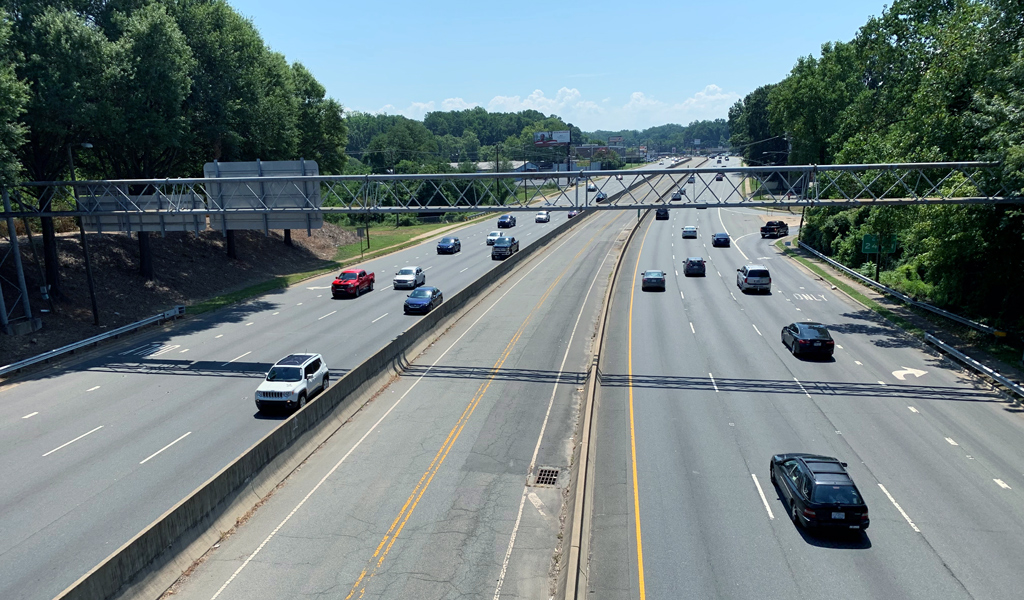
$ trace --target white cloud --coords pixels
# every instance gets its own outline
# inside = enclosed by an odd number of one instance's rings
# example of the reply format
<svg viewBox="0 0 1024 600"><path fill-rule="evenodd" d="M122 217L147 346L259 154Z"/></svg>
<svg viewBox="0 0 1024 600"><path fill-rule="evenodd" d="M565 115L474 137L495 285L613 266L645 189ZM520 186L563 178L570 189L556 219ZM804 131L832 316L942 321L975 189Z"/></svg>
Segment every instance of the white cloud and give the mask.
<svg viewBox="0 0 1024 600"><path fill-rule="evenodd" d="M586 130L642 129L668 123L687 124L694 120L726 118L729 107L742 96L734 92L727 92L715 84L709 84L691 96L676 102L669 102L648 95L641 91L632 92L624 104L617 106L614 98L606 98L596 101L585 98L578 88L561 87L553 97L548 97L540 88L527 95L495 96L485 104L468 101L460 97L448 98L441 101L439 110L461 110L483 105L491 112L516 112L529 109L555 115ZM372 113L400 114L413 119L422 119L426 113L437 109L434 101L412 103L404 110L389 104Z"/></svg>
<svg viewBox="0 0 1024 600"><path fill-rule="evenodd" d="M479 104L474 102L468 102L459 96L455 98L449 98L442 101L441 106L441 110L448 111L463 110L479 106Z"/></svg>

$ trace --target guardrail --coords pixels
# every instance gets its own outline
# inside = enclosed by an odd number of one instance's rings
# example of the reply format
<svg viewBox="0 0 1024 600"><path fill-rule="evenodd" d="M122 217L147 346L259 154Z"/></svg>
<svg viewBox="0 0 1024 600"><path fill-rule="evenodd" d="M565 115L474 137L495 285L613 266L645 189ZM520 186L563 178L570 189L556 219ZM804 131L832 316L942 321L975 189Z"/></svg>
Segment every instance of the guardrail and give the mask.
<svg viewBox="0 0 1024 600"><path fill-rule="evenodd" d="M1024 386L1008 378L987 366L970 357L953 347L946 344L930 334L925 334L925 340L945 352L953 356L970 368L998 382L1024 400Z"/></svg>
<svg viewBox="0 0 1024 600"><path fill-rule="evenodd" d="M871 279L843 265L819 252L801 241L797 241L798 245L825 262L864 283L900 300L909 305L926 310L982 332L997 336L1004 336L1005 333L989 326L976 322L924 302L918 301L910 297Z"/></svg>
<svg viewBox="0 0 1024 600"><path fill-rule="evenodd" d="M50 360L57 357L100 342L107 340L152 324L179 317L185 315L185 306L180 305L156 315L80 341L13 363L0 367L0 377L38 363Z"/></svg>

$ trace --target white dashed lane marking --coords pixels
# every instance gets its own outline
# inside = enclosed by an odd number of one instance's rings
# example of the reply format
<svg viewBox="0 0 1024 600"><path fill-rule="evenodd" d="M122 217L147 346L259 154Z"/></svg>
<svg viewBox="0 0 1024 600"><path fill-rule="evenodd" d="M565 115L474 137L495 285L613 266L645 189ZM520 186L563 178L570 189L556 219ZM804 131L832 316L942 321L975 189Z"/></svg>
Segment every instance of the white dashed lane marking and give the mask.
<svg viewBox="0 0 1024 600"><path fill-rule="evenodd" d="M22 419L27 419L39 414L38 411L37 412L33 412L29 414L22 417Z"/></svg>
<svg viewBox="0 0 1024 600"><path fill-rule="evenodd" d="M249 351L221 365L222 367L232 363L252 353Z"/></svg>
<svg viewBox="0 0 1024 600"><path fill-rule="evenodd" d="M169 448L186 437L192 433L188 432L178 438L143 460L139 463L140 465L145 463Z"/></svg>
<svg viewBox="0 0 1024 600"><path fill-rule="evenodd" d="M1001 487L1008 490L1012 488L1000 479L993 479L993 481Z"/></svg>
<svg viewBox="0 0 1024 600"><path fill-rule="evenodd" d="M763 337L763 336L759 330L756 326L757 325L752 324L753 327L758 334L758 335Z"/></svg>
<svg viewBox="0 0 1024 600"><path fill-rule="evenodd" d="M950 445L955 446L959 446L959 444L951 438L950 437L946 437L945 439Z"/></svg>
<svg viewBox="0 0 1024 600"><path fill-rule="evenodd" d="M96 385L98 386L95 386L86 390L86 392L91 392L96 390L100 388L102 386Z"/></svg>
<svg viewBox="0 0 1024 600"><path fill-rule="evenodd" d="M915 413L919 413L919 410L912 406L908 406L908 408L911 412Z"/></svg>
<svg viewBox="0 0 1024 600"><path fill-rule="evenodd" d="M105 427L101 425L65 443L42 455L44 457L45 457L75 442Z"/></svg>
<svg viewBox="0 0 1024 600"><path fill-rule="evenodd" d="M390 313L386 313L371 321L371 323L375 323L380 320L387 316Z"/></svg>
<svg viewBox="0 0 1024 600"><path fill-rule="evenodd" d="M321 320L330 316L336 313L338 311L336 310L318 318L318 320Z"/></svg>

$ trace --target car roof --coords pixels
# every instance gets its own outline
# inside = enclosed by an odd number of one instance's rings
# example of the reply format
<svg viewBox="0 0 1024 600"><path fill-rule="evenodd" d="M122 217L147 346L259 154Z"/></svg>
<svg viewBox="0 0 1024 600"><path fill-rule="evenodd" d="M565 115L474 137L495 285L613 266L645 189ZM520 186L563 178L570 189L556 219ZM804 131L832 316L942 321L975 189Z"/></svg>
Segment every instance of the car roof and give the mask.
<svg viewBox="0 0 1024 600"><path fill-rule="evenodd" d="M664 271L659 270L655 270L651 269L653 270L648 270L644 272L645 276L647 274L654 273L664 275Z"/></svg>
<svg viewBox="0 0 1024 600"><path fill-rule="evenodd" d="M751 264L749 265L745 265L744 269L745 268L749 270L755 269L759 269L768 270L764 265L756 264Z"/></svg>
<svg viewBox="0 0 1024 600"><path fill-rule="evenodd" d="M728 234L726 233L717 233L713 234L713 237L728 237Z"/></svg>
<svg viewBox="0 0 1024 600"><path fill-rule="evenodd" d="M492 231L488 234L489 236L494 235L501 236L501 232L497 231Z"/></svg>
<svg viewBox="0 0 1024 600"><path fill-rule="evenodd" d="M407 269L417 269L420 267L413 265L408 265L404 267L402 267L402 270Z"/></svg>
<svg viewBox="0 0 1024 600"><path fill-rule="evenodd" d="M277 365L290 366L300 366L317 355L313 354L293 354L285 357L278 361L275 366Z"/></svg>

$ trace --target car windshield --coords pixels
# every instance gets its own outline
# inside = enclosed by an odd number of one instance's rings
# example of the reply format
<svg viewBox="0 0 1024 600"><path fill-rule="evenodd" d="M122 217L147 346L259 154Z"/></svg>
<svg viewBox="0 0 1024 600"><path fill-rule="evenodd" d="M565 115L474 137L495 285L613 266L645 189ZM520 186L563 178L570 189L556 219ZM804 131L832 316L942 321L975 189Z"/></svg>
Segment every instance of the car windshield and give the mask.
<svg viewBox="0 0 1024 600"><path fill-rule="evenodd" d="M415 298L431 298L431 291L426 289L421 288L413 291L410 295L410 297Z"/></svg>
<svg viewBox="0 0 1024 600"><path fill-rule="evenodd" d="M295 382L302 380L302 370L297 367L290 367L274 366L268 373L266 379L268 381Z"/></svg>
<svg viewBox="0 0 1024 600"><path fill-rule="evenodd" d="M769 274L767 270L759 269L754 269L749 271L747 275L748 277L765 278L769 277Z"/></svg>
<svg viewBox="0 0 1024 600"><path fill-rule="evenodd" d="M662 278L663 276L663 272L659 271L651 270L653 271L649 271L645 272L644 277L649 278Z"/></svg>
<svg viewBox="0 0 1024 600"><path fill-rule="evenodd" d="M456 242L454 238L446 237L441 239L441 243L442 243L448 244Z"/></svg>
<svg viewBox="0 0 1024 600"><path fill-rule="evenodd" d="M411 268L404 268L400 270L399 275L414 275L415 273L415 269Z"/></svg>
<svg viewBox="0 0 1024 600"><path fill-rule="evenodd" d="M495 246L500 246L502 247L511 245L512 241L510 238L506 238L502 237L503 238L498 238L495 243Z"/></svg>
<svg viewBox="0 0 1024 600"><path fill-rule="evenodd" d="M353 280L357 279L357 274L355 273L341 273L338 278L340 280L344 281Z"/></svg>
<svg viewBox="0 0 1024 600"><path fill-rule="evenodd" d="M487 236L490 237L495 238L500 237L500 233L498 232L492 232Z"/></svg>
<svg viewBox="0 0 1024 600"><path fill-rule="evenodd" d="M822 325L812 325L804 324L800 326L800 331L802 336L807 339L820 339L824 340L831 339L830 335L826 327Z"/></svg>
<svg viewBox="0 0 1024 600"><path fill-rule="evenodd" d="M819 485L815 487L813 500L815 503L830 504L859 505L862 501L856 488L851 485Z"/></svg>

